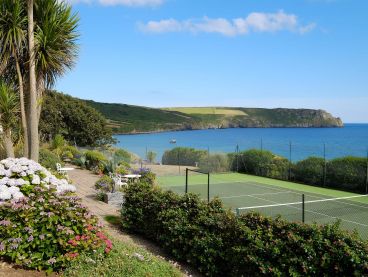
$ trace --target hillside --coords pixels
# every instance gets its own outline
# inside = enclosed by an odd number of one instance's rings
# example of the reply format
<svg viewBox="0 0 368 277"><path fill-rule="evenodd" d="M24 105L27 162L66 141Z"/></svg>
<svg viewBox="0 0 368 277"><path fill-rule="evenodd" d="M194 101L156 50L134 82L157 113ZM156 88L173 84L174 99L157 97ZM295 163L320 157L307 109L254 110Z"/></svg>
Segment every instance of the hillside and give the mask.
<svg viewBox="0 0 368 277"><path fill-rule="evenodd" d="M87 104L93 107L105 116L109 120L109 124L112 128L114 133L133 133L156 132L174 130L187 130L198 129L221 128L240 128L255 127L259 128L272 127L278 128L283 127L298 127L302 128L315 127L342 127L343 124L340 118L335 118L329 113L323 110L301 109L286 109L282 108L272 109L257 108L225 107L202 107L180 108L166 108L160 109L120 104L101 103L89 100L85 100Z"/></svg>

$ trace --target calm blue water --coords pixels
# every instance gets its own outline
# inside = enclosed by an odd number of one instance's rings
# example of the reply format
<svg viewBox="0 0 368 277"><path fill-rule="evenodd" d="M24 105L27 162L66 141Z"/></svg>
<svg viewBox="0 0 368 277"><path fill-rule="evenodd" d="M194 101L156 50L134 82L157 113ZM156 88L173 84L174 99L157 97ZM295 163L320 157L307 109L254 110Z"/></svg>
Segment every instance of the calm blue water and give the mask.
<svg viewBox="0 0 368 277"><path fill-rule="evenodd" d="M146 149L157 152L157 160L160 161L164 151L178 146L209 150L213 153L218 152L234 152L237 144L241 150L252 148L261 148L270 150L279 155L289 158L291 141L291 158L295 161L303 159L309 156L323 156L323 145L325 142L326 148L326 155L327 159L348 155L360 156L364 157L367 155L368 141L368 124L346 124L344 128L255 128L233 129L209 130L168 132L153 134L127 135L116 135L115 137L119 142L117 146L128 150L138 155L143 158L145 158ZM176 139L177 144L170 144L170 139Z"/></svg>

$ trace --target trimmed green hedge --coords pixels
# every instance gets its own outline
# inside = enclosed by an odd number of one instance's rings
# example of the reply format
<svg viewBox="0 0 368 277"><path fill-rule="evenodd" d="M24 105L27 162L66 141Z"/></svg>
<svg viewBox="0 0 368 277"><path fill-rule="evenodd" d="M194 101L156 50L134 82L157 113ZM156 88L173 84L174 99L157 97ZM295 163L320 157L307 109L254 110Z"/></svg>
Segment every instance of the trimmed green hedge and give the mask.
<svg viewBox="0 0 368 277"><path fill-rule="evenodd" d="M231 166L231 170L254 175L284 180L291 180L302 183L319 186L323 186L361 193L366 193L367 163L367 158L353 157L349 156L325 161L323 158L315 157L310 157L299 162L290 164L288 159L276 155L269 151L264 150L251 149L237 154L233 153L229 154L229 158Z"/></svg>
<svg viewBox="0 0 368 277"><path fill-rule="evenodd" d="M169 191L164 191L154 186L142 183L126 188L125 201L122 210L122 225L125 229L142 235L157 242L176 259L187 262L204 274L210 276L258 276L263 275L274 276L360 276L368 274L368 244L350 234L339 229L338 224L332 225L320 226L286 222L280 219L275 220L255 214L248 214L237 218L232 212L225 209L220 200L216 199L208 204L200 200L198 196L190 194L181 196Z"/></svg>
<svg viewBox="0 0 368 277"><path fill-rule="evenodd" d="M207 151L203 150L198 150L193 148L181 147L176 147L171 150L165 151L162 158L162 164L167 165L176 165L191 166L195 166L197 162L198 163L205 157L208 155Z"/></svg>

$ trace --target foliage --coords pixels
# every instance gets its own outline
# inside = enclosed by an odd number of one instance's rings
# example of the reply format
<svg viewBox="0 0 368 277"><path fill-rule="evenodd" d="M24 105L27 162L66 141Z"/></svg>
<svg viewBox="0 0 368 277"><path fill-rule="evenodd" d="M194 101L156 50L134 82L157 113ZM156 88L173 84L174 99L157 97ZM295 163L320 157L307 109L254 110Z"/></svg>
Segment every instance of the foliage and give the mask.
<svg viewBox="0 0 368 277"><path fill-rule="evenodd" d="M0 122L3 130L11 130L17 126L19 113L20 112L18 96L12 88L12 87L6 84L2 78L0 78Z"/></svg>
<svg viewBox="0 0 368 277"><path fill-rule="evenodd" d="M118 164L122 162L130 163L132 158L132 154L127 151L119 148L120 149L116 149L113 154L113 158L114 162Z"/></svg>
<svg viewBox="0 0 368 277"><path fill-rule="evenodd" d="M157 153L153 151L148 151L147 154L147 159L150 163L154 163L157 155Z"/></svg>
<svg viewBox="0 0 368 277"><path fill-rule="evenodd" d="M229 171L229 163L228 156L224 154L211 154L208 156L203 156L199 162L199 166L202 171L209 172L225 172Z"/></svg>
<svg viewBox="0 0 368 277"><path fill-rule="evenodd" d="M86 160L85 164L87 169L91 169L91 170L97 167L103 171L104 167L104 164L108 161L106 157L105 157L103 153L96 150L89 150L84 153Z"/></svg>
<svg viewBox="0 0 368 277"><path fill-rule="evenodd" d="M332 117L329 113L321 110L299 109L284 109L240 108L214 108L210 107L202 108L184 108L156 109L147 107L135 106L124 104L117 104L103 103L92 101L86 101L87 104L93 107L104 115L109 120L109 124L115 133L128 133L147 132L169 130L182 130L205 129L216 127L222 128L233 127L319 127L331 127L342 126L341 119ZM190 109L190 113L186 112ZM220 111L218 114L216 110Z"/></svg>
<svg viewBox="0 0 368 277"><path fill-rule="evenodd" d="M158 257L141 247L134 246L130 244L124 243L117 240L113 240L114 247L107 257L99 252L88 254L82 254L79 259L75 259L71 264L64 272L64 277L91 277L110 276L133 277L151 276L164 277L178 277L182 275L178 269L174 268L172 264L159 257Z"/></svg>
<svg viewBox="0 0 368 277"><path fill-rule="evenodd" d="M354 236L339 229L338 224L322 226L291 223L278 219L273 219L254 214L249 214L237 217L230 211L224 209L221 202L217 198L208 204L200 200L198 196L190 194L180 196L170 191L163 191L157 187L141 183L126 188L125 195L125 202L122 209L122 226L126 229L143 235L157 242L176 259L188 262L204 274L210 276L259 276L263 275L272 276L307 276L348 275L360 276L368 274L368 245Z"/></svg>
<svg viewBox="0 0 368 277"><path fill-rule="evenodd" d="M199 163L202 159L206 158L208 154L207 151L202 150L198 150L193 148L180 147L176 147L171 150L165 151L162 158L162 164L167 165L177 165L196 166L196 163Z"/></svg>
<svg viewBox="0 0 368 277"><path fill-rule="evenodd" d="M44 140L48 140L50 137L54 137L58 134L62 134L66 140L75 143L80 146L95 146L113 142L111 135L111 130L106 125L106 119L101 114L91 107L85 104L83 101L73 97L52 91L47 91L45 96L44 96L40 122L40 133Z"/></svg>
<svg viewBox="0 0 368 277"><path fill-rule="evenodd" d="M269 151L265 150L251 149L246 151L235 154L232 155L232 169L235 170L238 168L239 172L247 173L255 175L280 179L287 179L288 175L289 161L286 159L278 156Z"/></svg>
<svg viewBox="0 0 368 277"><path fill-rule="evenodd" d="M156 174L152 172L149 168L140 168L136 170L133 170L133 174L141 175L140 180L139 178L140 182L141 182L152 185L155 184L156 178Z"/></svg>
<svg viewBox="0 0 368 277"><path fill-rule="evenodd" d="M347 156L349 157L337 158L332 160L327 163L327 167L326 182L329 187L337 188L347 190L355 191L363 193L366 193L365 183L366 181L368 171L367 170L367 159L363 158L355 157Z"/></svg>
<svg viewBox="0 0 368 277"><path fill-rule="evenodd" d="M114 188L114 182L112 178L106 175L103 175L95 184L95 189L102 192L112 192Z"/></svg>
<svg viewBox="0 0 368 277"><path fill-rule="evenodd" d="M128 174L130 170L130 165L124 162L122 163L120 163L120 165L116 167L115 172L116 173L122 175Z"/></svg>
<svg viewBox="0 0 368 277"><path fill-rule="evenodd" d="M310 157L306 159L298 162L293 166L293 173L295 180L297 180L303 183L313 185L319 185L323 184L323 176L324 166L325 162L323 158L315 157Z"/></svg>
<svg viewBox="0 0 368 277"><path fill-rule="evenodd" d="M56 170L56 163L61 163L61 161L58 155L51 151L47 149L41 147L39 155L39 160L40 164L44 166L44 167L52 170Z"/></svg>
<svg viewBox="0 0 368 277"><path fill-rule="evenodd" d="M69 184L66 180L57 178L36 162L24 158L18 159L11 158L0 161L0 256L27 268L32 268L40 270L44 269L48 271L57 270L65 266L67 262L84 251L91 251L103 246L105 251L109 252L113 246L98 226L97 218L91 215L89 211L81 203L80 199L72 195L75 190L74 186Z"/></svg>
<svg viewBox="0 0 368 277"><path fill-rule="evenodd" d="M67 144L64 138L61 134L56 134L52 141L51 145L52 149L52 150L59 149L63 147Z"/></svg>
<svg viewBox="0 0 368 277"><path fill-rule="evenodd" d="M27 268L32 268L49 271L58 270L67 265L69 261L85 251L91 251L102 246L107 253L112 247L111 243L101 231L96 217L92 216L88 210L81 204L79 199L73 196L61 195L57 195L53 189L49 190L42 186L38 186L25 198L2 205L0 205L0 233L2 240L0 244L0 255L14 262Z"/></svg>

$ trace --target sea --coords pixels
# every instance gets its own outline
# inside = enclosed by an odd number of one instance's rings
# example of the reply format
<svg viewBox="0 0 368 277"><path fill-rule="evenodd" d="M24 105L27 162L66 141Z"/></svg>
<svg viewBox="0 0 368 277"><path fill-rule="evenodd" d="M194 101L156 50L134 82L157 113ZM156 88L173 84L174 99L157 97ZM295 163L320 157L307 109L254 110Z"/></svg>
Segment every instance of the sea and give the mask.
<svg viewBox="0 0 368 277"><path fill-rule="evenodd" d="M145 134L125 135L114 135L118 142L116 146L127 150L145 159L147 151L153 151L157 153L156 161L160 162L164 152L175 147L190 147L209 151L211 153L227 153L255 148L271 151L278 155L289 158L293 161L301 160L310 156L326 157L328 159L332 159L337 157L352 156L367 157L368 153L368 124L345 124L344 128L241 128L219 129L180 131Z"/></svg>

